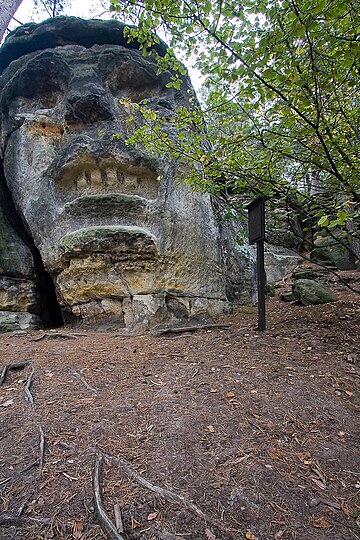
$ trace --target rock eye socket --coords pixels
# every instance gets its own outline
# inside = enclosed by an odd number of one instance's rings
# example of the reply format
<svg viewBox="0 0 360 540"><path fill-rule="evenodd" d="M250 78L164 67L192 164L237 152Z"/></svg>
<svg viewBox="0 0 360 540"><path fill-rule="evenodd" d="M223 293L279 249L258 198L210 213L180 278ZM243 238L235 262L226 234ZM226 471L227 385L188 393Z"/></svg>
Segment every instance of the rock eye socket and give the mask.
<svg viewBox="0 0 360 540"><path fill-rule="evenodd" d="M149 59L146 63L137 52L133 51L120 50L116 52L112 51L105 51L101 56L98 64L99 70L103 78L104 84L115 97L126 96L137 102L152 95L161 84L161 80L156 74L156 67Z"/></svg>
<svg viewBox="0 0 360 540"><path fill-rule="evenodd" d="M21 71L12 83L12 95L22 102L23 108L27 108L32 109L34 106L42 108L54 108L59 102L63 96L65 87L68 79L68 75L62 65L48 59L45 60L40 58L32 61ZM28 104L30 100L34 105Z"/></svg>

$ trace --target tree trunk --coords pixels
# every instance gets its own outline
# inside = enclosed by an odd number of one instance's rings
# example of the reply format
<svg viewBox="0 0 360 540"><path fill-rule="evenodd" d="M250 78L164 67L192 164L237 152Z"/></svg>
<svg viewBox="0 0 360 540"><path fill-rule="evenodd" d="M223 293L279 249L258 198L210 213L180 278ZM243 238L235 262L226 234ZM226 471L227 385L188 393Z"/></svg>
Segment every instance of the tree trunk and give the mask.
<svg viewBox="0 0 360 540"><path fill-rule="evenodd" d="M0 42L3 37L10 22L15 13L22 2L22 0L0 0Z"/></svg>

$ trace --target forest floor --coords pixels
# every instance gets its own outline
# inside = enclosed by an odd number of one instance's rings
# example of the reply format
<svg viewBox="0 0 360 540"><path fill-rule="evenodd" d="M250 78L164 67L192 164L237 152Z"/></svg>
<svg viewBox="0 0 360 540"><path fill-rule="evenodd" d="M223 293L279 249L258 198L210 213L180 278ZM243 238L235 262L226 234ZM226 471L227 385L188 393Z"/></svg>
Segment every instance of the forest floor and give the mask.
<svg viewBox="0 0 360 540"><path fill-rule="evenodd" d="M233 540L250 539L345 540L360 539L359 397L356 393L360 375L360 297L334 282L330 283L340 299L335 303L309 307L283 303L276 297L267 299L267 332L258 333L256 307L240 306L220 321L231 326L177 334L125 336L118 331L103 331L64 329L0 335L1 366L14 362L30 362L24 369L9 370L0 391L0 540L44 539L97 540L106 538L94 510L93 471L98 453L103 456L103 473L100 478L104 507L114 523L114 504L120 507L124 530L121 536L128 540ZM344 271L343 275L359 289L360 273ZM25 401L26 382L33 373L29 391L35 403Z"/></svg>

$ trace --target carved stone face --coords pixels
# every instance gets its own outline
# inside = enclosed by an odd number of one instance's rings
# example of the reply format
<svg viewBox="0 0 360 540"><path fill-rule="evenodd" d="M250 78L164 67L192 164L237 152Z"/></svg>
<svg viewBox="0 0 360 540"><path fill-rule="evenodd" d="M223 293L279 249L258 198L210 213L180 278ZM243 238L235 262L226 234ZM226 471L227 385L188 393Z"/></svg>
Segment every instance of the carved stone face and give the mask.
<svg viewBox="0 0 360 540"><path fill-rule="evenodd" d="M189 86L185 82L181 91L168 88L169 74L157 75L156 61L122 45L95 44L91 46L68 44L30 52L11 62L1 77L2 97L2 147L5 176L18 212L29 231L55 284L60 305L67 320L96 322L114 319L127 326L160 322L170 318L194 316L204 311L217 312L226 300L217 224L209 197L191 191L186 185L179 183L179 165L166 156L156 155L140 146L129 146L124 142L142 122L134 113L131 104L146 100L170 122L172 113L179 105L186 105Z"/></svg>

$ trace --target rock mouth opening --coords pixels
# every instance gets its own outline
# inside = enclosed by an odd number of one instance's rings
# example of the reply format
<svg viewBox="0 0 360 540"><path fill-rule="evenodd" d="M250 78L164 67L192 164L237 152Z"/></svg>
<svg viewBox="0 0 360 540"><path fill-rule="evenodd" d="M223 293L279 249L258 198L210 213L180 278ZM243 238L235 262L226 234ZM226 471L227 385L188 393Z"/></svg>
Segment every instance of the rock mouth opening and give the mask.
<svg viewBox="0 0 360 540"><path fill-rule="evenodd" d="M157 198L158 192L158 182L155 174L150 171L138 170L131 171L124 168L112 166L104 168L97 168L87 167L81 164L78 168L74 167L70 174L64 174L57 182L57 187L63 199L68 200L84 195L107 194L109 191L113 193L119 193L125 195L136 195L152 201Z"/></svg>
<svg viewBox="0 0 360 540"><path fill-rule="evenodd" d="M2 160L0 160L0 203L5 216L11 227L27 247L32 255L35 273L36 290L38 294L37 305L34 311L40 317L42 324L45 328L59 327L64 325L61 309L56 297L55 286L50 275L45 268L40 253L33 240L30 234L17 211L13 201L11 192L8 187L6 182Z"/></svg>
<svg viewBox="0 0 360 540"><path fill-rule="evenodd" d="M68 202L80 196L102 194L106 194L110 192L128 195L136 195L152 201L158 197L159 181L158 173L155 167L146 162L141 156L132 156L123 146L120 141L116 146L113 141L111 151L104 156L100 147L93 148L91 153L82 148L81 141L72 149L64 152L59 161L51 166L55 172L55 185L60 199ZM108 141L104 141L104 145L109 145Z"/></svg>

